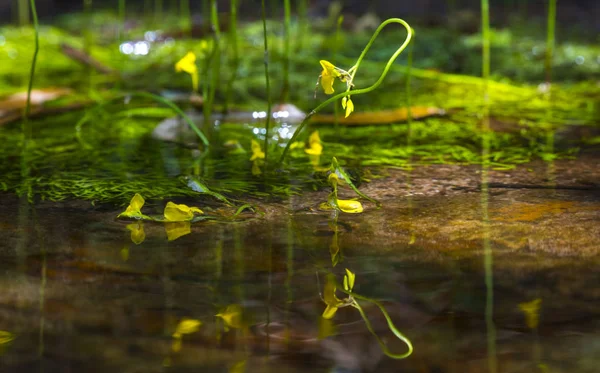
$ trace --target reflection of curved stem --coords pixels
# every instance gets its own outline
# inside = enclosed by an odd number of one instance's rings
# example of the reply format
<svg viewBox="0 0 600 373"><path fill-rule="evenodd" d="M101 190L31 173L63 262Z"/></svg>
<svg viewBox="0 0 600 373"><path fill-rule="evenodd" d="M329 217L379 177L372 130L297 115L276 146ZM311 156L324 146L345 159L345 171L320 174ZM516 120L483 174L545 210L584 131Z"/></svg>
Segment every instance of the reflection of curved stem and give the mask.
<svg viewBox="0 0 600 373"><path fill-rule="evenodd" d="M350 69L352 78L354 77L365 55L383 28L390 23L398 23L404 26L407 31L407 37L403 43L390 58L378 80L372 85L366 88L351 90L346 91L336 95L323 102L310 112L306 116L294 133L292 137L288 142L278 162L280 165L284 160L292 143L294 143L296 139L311 117L314 115L326 106L344 97L369 93L380 86L396 59L408 45L412 37L412 30L408 23L401 19L397 18L390 18L382 23L377 29L371 38L369 42L359 57L355 65Z"/></svg>
<svg viewBox="0 0 600 373"><path fill-rule="evenodd" d="M133 92L122 95L120 95L105 102L99 104L91 111L95 111L113 102L115 102L131 96L136 97L148 98L163 104L167 106L183 118L183 119L198 136L205 147L209 146L208 140L202 132L186 114L176 105L160 96L145 92ZM93 116L88 112L81 120L79 120L75 126L76 133L76 137L82 144L86 144L81 137L81 132L82 126Z"/></svg>
<svg viewBox="0 0 600 373"><path fill-rule="evenodd" d="M370 302L377 306L385 317L388 327L393 334L407 345L408 351L403 354L394 354L390 352L386 345L374 331L371 324L366 315L356 300L351 305L358 310L368 329L376 338L384 353L388 356L395 359L404 359L411 355L413 351L413 346L409 339L405 336L396 328L387 312L381 303L373 299L340 289L343 292L354 298Z"/></svg>

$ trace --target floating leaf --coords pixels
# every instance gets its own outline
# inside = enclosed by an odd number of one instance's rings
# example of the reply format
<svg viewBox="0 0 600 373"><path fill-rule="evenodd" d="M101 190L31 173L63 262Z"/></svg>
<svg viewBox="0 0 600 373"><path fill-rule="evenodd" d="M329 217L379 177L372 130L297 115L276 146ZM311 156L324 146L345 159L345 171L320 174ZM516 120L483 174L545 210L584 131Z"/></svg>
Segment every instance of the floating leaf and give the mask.
<svg viewBox="0 0 600 373"><path fill-rule="evenodd" d="M191 225L189 221L185 221L183 222L169 222L165 223L165 230L167 235L168 241L173 241L187 234L191 233Z"/></svg>

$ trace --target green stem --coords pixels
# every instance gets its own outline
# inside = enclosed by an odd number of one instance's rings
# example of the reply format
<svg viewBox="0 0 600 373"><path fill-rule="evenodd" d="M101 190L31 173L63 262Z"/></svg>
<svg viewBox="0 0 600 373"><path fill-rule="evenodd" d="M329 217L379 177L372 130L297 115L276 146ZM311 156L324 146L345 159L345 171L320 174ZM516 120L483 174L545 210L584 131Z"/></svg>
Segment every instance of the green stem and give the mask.
<svg viewBox="0 0 600 373"><path fill-rule="evenodd" d="M27 0L19 0L18 3L18 16L19 26L23 27L29 23L29 8Z"/></svg>
<svg viewBox="0 0 600 373"><path fill-rule="evenodd" d="M372 85L366 88L359 89L343 92L332 97L323 102L310 112L307 115L301 123L287 144L279 161L279 165L282 164L288 152L291 145L299 135L312 116L328 105L344 97L352 95L353 96L369 93L380 86L396 59L404 50L410 42L412 37L412 30L409 24L403 20L398 18L391 18L381 23L371 38L369 42L359 57L353 68L352 77L353 78L361 63L365 55L382 29L387 25L391 23L398 23L405 27L407 31L407 37L403 43L390 58L378 80Z"/></svg>
<svg viewBox="0 0 600 373"><path fill-rule="evenodd" d="M239 43L237 33L238 5L238 0L231 0L230 5L230 31L229 35L230 39L230 44L232 47L231 70L232 70L231 76L228 82L224 106L223 113L227 113L229 109L229 103L231 99L233 92L233 85L237 77L238 69L240 61L239 56Z"/></svg>
<svg viewBox="0 0 600 373"><path fill-rule="evenodd" d="M191 37L191 33L192 25L190 9L190 4L189 0L180 0L180 17L185 20L184 33L189 37Z"/></svg>
<svg viewBox="0 0 600 373"><path fill-rule="evenodd" d="M92 51L92 30L91 32L92 24L92 0L83 0L84 13L86 22L84 28L84 50L87 55L90 56ZM85 68L85 73L87 77L87 83L88 93L90 93L92 89L92 75L93 71L92 66L88 65Z"/></svg>
<svg viewBox="0 0 600 373"><path fill-rule="evenodd" d="M160 96L145 92L133 92L122 95L120 95L105 102L99 104L82 118L75 126L76 134L77 139L81 142L84 143L81 137L82 126L92 117L91 113L100 109L113 102L119 101L131 96L151 99L167 106L183 118L183 119L198 136L205 147L205 149L209 147L209 141L199 128L195 124L178 106Z"/></svg>
<svg viewBox="0 0 600 373"><path fill-rule="evenodd" d="M547 22L547 36L546 47L545 64L546 82L550 83L551 79L552 63L553 54L555 43L555 36L556 14L557 0L549 0Z"/></svg>
<svg viewBox="0 0 600 373"><path fill-rule="evenodd" d="M29 79L27 94L27 98L23 122L22 127L22 131L26 142L31 138L32 132L31 126L29 122L29 118L31 110L31 93L34 79L38 53L39 51L39 26L35 2L35 0L30 0L30 5L33 19L34 27L34 50Z"/></svg>
<svg viewBox="0 0 600 373"><path fill-rule="evenodd" d="M336 30L335 35L335 41L334 46L332 52L332 61L337 59L338 50L340 46L341 42L341 28L343 21L343 15L340 15L337 20ZM334 125L336 132L339 130L339 106L334 104Z"/></svg>
<svg viewBox="0 0 600 373"><path fill-rule="evenodd" d="M265 83L266 81L267 108L267 112L265 126L266 131L265 136L264 150L265 156L265 170L268 166L268 145L272 102L270 89L269 70L268 59L269 61L268 46L268 42L266 20L266 15L265 0L262 0L262 17L263 27L264 49Z"/></svg>
<svg viewBox="0 0 600 373"><path fill-rule="evenodd" d="M412 125L412 114L411 109L412 105L411 94L411 72L413 61L413 55L414 43L412 43L408 49L408 53L406 73L406 94L407 116L407 121L409 128L409 132ZM413 38L414 36L414 30L413 32ZM410 152L410 147L409 150Z"/></svg>
<svg viewBox="0 0 600 373"><path fill-rule="evenodd" d="M489 77L490 71L490 36L489 13L489 4L488 0L481 0L481 11L482 33L482 76L486 84Z"/></svg>
<svg viewBox="0 0 600 373"><path fill-rule="evenodd" d="M283 102L287 102L289 97L290 83L289 84L290 62L290 51L291 29L291 9L290 0L284 0L284 47L283 70L283 86L281 100Z"/></svg>

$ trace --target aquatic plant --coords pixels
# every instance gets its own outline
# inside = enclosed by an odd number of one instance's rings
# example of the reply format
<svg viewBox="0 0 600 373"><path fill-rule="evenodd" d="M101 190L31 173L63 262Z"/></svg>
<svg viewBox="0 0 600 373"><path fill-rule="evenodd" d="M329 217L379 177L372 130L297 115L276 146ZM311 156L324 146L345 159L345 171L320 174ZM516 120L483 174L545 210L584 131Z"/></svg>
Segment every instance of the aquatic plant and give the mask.
<svg viewBox="0 0 600 373"><path fill-rule="evenodd" d="M413 351L413 346L409 339L397 329L386 310L381 303L373 299L358 294L354 292L354 288L356 276L353 272L346 268L343 283L343 289L339 290L349 296L343 299L338 299L336 294L337 286L334 274L328 274L323 293L321 297L326 306L321 318L332 319L335 315L338 309L346 307L352 307L357 309L370 333L376 338L384 354L393 359L403 359L409 357ZM385 343L373 329L369 320L359 303L358 300L366 301L371 303L378 307L386 320L389 330L400 340L405 343L408 349L406 353L402 354L395 354L391 352Z"/></svg>
<svg viewBox="0 0 600 373"><path fill-rule="evenodd" d="M390 18L379 25L354 65L346 71L324 60L320 61L323 70L319 79L323 87L326 94L334 94L333 83L337 78L346 83L346 91L334 96L323 102L307 114L287 144L279 160L279 165L283 162L289 150L290 145L295 141L312 116L331 103L336 101L342 98L342 106L346 111L346 117L354 110L354 106L350 98L351 95L357 95L369 93L379 87L390 70L393 63L411 41L412 35L412 30L409 24L403 20L398 18ZM398 23L405 27L407 31L406 39L390 58L378 80L370 87L358 89L354 89L353 80L357 72L364 57L383 28L391 23Z"/></svg>
<svg viewBox="0 0 600 373"><path fill-rule="evenodd" d="M345 182L353 191L361 197L374 203L379 207L381 206L380 202L367 196L356 188L350 177L339 164L335 156L333 157L328 178L328 182L332 188L332 192L328 196L327 202L321 203L320 208L326 210L331 210L331 209L348 213L359 213L363 212L363 206L359 201L353 200L344 200L338 198L338 186L341 181Z"/></svg>
<svg viewBox="0 0 600 373"><path fill-rule="evenodd" d="M267 106L265 126L266 133L265 134L265 141L264 145L265 149L265 163L268 167L268 148L270 123L271 115L272 101L270 89L269 68L269 59L268 42L266 21L266 17L265 0L262 0L261 4L262 10L263 35L264 45L264 58L265 78L267 101Z"/></svg>

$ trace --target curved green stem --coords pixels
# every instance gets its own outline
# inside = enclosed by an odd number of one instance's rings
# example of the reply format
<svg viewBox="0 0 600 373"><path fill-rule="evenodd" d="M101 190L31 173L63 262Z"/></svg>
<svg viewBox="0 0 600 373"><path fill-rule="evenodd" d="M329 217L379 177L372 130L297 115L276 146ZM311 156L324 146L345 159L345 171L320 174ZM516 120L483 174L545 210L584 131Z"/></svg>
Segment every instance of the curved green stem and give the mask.
<svg viewBox="0 0 600 373"><path fill-rule="evenodd" d="M181 116L184 120L197 135L205 147L205 148L209 148L209 141L199 128L195 124L178 106L160 96L145 92L134 92L122 95L121 95L99 104L95 107L93 111L98 110L113 102L118 101L130 96L137 97L148 98L163 104L169 107L176 113ZM81 137L81 132L83 124L90 120L91 114L87 113L82 119L78 121L75 127L77 139L81 142L84 143Z"/></svg>
<svg viewBox="0 0 600 373"><path fill-rule="evenodd" d="M350 70L353 79L364 57L376 38L384 27L391 23L398 23L405 27L407 31L407 36L405 40L388 61L382 73L376 82L372 85L366 88L345 91L330 98L320 104L307 115L294 133L292 137L288 142L278 163L282 164L288 152L291 145L296 139L311 117L328 105L344 97L365 94L370 92L379 87L388 73L396 59L404 50L410 42L412 38L412 30L409 24L403 20L398 18L392 18L383 22L377 29L371 38L369 42L359 57L355 65Z"/></svg>

